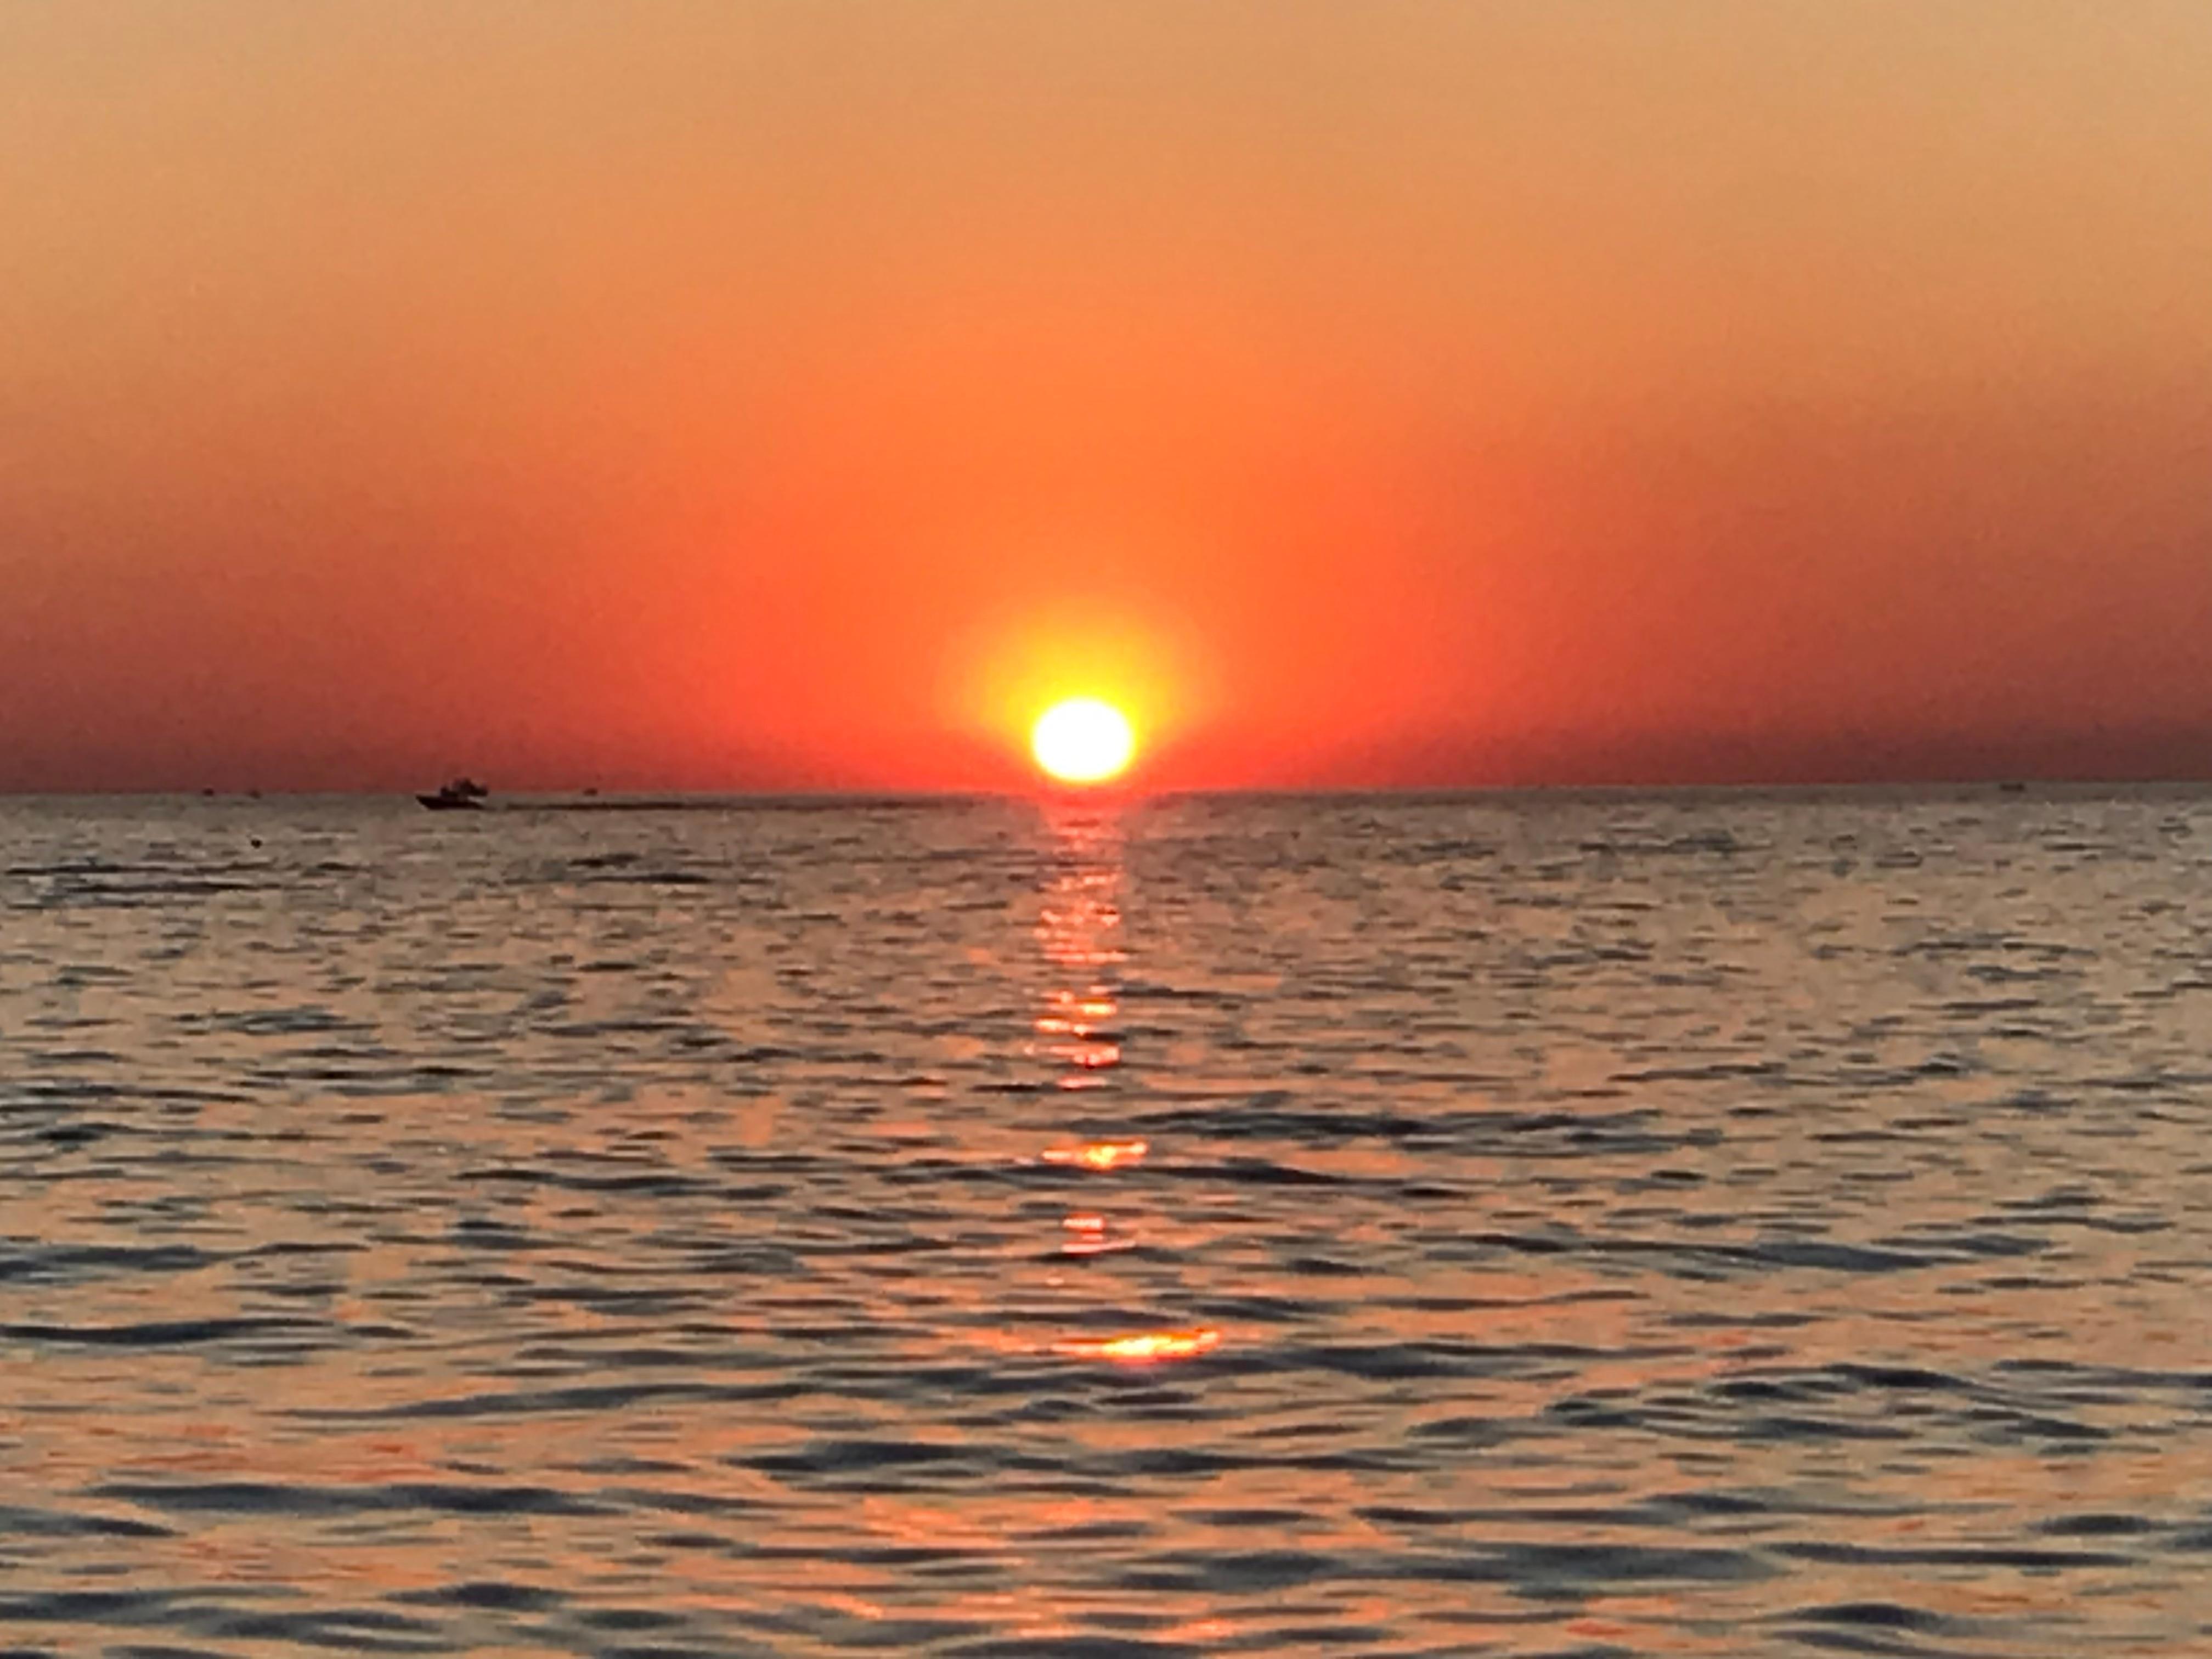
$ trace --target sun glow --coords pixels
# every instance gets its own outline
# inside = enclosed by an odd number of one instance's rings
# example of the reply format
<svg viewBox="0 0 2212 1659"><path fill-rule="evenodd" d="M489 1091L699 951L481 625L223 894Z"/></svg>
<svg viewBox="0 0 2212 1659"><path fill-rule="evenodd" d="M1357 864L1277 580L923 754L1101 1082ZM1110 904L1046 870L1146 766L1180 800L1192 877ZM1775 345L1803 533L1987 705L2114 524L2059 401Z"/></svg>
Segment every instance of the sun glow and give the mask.
<svg viewBox="0 0 2212 1659"><path fill-rule="evenodd" d="M1094 698L1075 698L1056 703L1038 718L1031 732L1031 749L1040 767L1053 778L1065 783L1088 785L1109 781L1126 770L1134 750L1134 738L1129 721L1115 707Z"/></svg>

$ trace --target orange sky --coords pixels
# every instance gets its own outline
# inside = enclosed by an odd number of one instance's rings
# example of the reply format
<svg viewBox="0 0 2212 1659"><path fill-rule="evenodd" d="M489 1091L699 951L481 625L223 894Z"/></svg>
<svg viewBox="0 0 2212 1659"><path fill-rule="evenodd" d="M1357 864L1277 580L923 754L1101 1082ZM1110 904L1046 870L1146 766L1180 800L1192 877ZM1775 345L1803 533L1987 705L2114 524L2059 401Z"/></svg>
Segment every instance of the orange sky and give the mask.
<svg viewBox="0 0 2212 1659"><path fill-rule="evenodd" d="M1546 1L606 0L232 0L222 5L21 0L0 10L0 787L395 787L471 769L503 786L996 787L1026 779L1021 731L1051 691L1103 692L1138 715L1158 786L2212 772L2212 8L2197 0Z"/></svg>

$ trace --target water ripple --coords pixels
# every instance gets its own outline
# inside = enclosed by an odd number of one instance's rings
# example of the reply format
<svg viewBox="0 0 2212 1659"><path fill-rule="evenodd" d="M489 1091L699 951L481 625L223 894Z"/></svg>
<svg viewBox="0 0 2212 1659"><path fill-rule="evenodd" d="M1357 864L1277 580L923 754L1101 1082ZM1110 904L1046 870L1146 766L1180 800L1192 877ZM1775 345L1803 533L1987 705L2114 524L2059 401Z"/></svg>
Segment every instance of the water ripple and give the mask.
<svg viewBox="0 0 2212 1659"><path fill-rule="evenodd" d="M432 816L386 803L11 803L0 829L0 1359L14 1360L0 1446L0 1652L241 1659L276 1651L989 1656L2191 1653L2212 1627L2211 1205L2205 1202L2208 807L2192 793L1191 800L1051 814L1017 802Z"/></svg>

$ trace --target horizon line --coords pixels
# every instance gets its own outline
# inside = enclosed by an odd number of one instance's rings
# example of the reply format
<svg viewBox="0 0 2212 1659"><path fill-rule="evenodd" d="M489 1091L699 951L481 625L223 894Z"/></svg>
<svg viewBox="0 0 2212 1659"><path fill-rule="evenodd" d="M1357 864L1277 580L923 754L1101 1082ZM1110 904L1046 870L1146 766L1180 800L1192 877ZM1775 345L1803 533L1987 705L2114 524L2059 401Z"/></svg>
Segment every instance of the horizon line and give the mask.
<svg viewBox="0 0 2212 1659"><path fill-rule="evenodd" d="M1002 801L1104 805L1207 799L1440 799L1483 796L1764 793L1979 791L2009 794L2036 791L2212 789L2212 774L2103 774L2034 775L1966 774L1953 775L1785 776L1672 781L1597 778L1500 782L1296 783L1082 788L817 787L655 787L611 790L597 785L493 790L487 811L570 811L703 809L723 805L791 806L918 805ZM122 785L76 789L0 788L0 801L171 800L233 805L271 799L414 803L420 792L412 788L267 786L185 788Z"/></svg>

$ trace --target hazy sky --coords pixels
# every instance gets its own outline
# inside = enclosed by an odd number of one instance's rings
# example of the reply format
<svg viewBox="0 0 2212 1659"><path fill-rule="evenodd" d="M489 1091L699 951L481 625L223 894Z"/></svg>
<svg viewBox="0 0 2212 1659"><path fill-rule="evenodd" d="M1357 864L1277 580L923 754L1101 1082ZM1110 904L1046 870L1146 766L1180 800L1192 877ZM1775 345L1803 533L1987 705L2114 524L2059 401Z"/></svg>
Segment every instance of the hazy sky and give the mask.
<svg viewBox="0 0 2212 1659"><path fill-rule="evenodd" d="M503 784L969 786L1020 779L1019 729L1053 690L1100 690L1132 708L1161 784L1733 778L2027 771L2212 773L2212 6L2203 0L10 0L0 9L0 787L401 786L470 769Z"/></svg>

